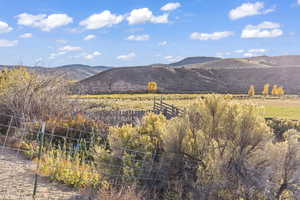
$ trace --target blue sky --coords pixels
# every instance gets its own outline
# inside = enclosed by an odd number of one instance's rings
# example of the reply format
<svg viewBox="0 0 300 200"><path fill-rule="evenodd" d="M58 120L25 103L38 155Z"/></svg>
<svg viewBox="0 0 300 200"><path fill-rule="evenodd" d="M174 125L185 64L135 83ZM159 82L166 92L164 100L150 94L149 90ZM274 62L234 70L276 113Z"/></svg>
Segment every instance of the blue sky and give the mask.
<svg viewBox="0 0 300 200"><path fill-rule="evenodd" d="M54 66L77 63L92 65L121 66L136 65L143 65L155 63L169 63L190 56L246 57L260 55L273 55L300 54L300 0L182 0L178 1L154 0L87 0L83 1L75 0L0 0L0 64L14 64Z"/></svg>

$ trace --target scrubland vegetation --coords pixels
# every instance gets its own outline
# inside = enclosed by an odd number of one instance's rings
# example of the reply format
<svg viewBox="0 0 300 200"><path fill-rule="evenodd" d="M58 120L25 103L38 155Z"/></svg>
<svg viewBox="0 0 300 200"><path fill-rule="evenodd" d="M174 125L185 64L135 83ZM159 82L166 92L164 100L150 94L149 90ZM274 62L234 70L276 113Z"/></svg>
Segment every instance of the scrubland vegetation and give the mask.
<svg viewBox="0 0 300 200"><path fill-rule="evenodd" d="M34 135L38 133L42 123L46 124L43 153L39 161L35 155L33 161L40 163L39 173L54 180L74 187L92 190L96 198L103 199L147 199L181 199L192 200L201 199L214 200L221 199L228 200L237 199L241 200L290 199L300 199L300 126L299 122L284 120L265 121L263 108L257 106L257 101L265 102L270 101L265 99L251 100L238 100L222 95L206 95L204 99L194 95L166 95L167 101L185 107L185 113L168 121L163 115L148 113L137 125L127 124L121 126L109 127L99 121L93 121L86 116L77 113L85 108L80 103L69 100L68 85L61 79L38 76L23 69L16 69L11 71L3 71L0 75L0 98L1 116L13 116L18 120L15 125L23 132L10 133L12 137L19 138L21 133L25 135L28 151L34 156L38 149ZM135 98L139 101L152 101L153 95L123 95L125 104ZM1 124L10 124L10 117L1 117ZM111 103L108 96L104 100L107 104ZM2 128L1 133L6 133ZM145 100L138 98L150 98Z"/></svg>

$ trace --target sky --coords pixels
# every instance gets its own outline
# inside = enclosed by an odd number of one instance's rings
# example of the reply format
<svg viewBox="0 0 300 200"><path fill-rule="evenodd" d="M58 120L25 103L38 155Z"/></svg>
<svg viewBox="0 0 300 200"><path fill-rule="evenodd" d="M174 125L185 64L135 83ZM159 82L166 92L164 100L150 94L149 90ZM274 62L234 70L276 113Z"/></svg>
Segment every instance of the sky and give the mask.
<svg viewBox="0 0 300 200"><path fill-rule="evenodd" d="M247 57L265 55L271 56L293 54L300 54L300 0L181 0L175 1L157 0L39 0L0 0L0 64L9 65L18 65L45 66L50 67L68 64L82 64L102 66L131 66L146 65L156 63L168 63L175 62L183 58L193 56L214 56L226 58L231 57Z"/></svg>

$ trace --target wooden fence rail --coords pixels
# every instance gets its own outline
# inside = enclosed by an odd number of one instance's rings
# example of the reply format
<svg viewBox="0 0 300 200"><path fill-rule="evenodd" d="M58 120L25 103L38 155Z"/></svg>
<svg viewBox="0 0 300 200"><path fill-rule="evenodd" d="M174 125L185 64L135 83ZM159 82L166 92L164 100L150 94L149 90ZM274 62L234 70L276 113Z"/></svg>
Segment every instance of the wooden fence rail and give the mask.
<svg viewBox="0 0 300 200"><path fill-rule="evenodd" d="M154 98L153 111L156 113L160 113L164 115L169 119L170 119L183 114L184 112L185 111L181 109L174 106L175 105L168 104L164 102L163 103L162 97L160 100L156 100L156 98Z"/></svg>

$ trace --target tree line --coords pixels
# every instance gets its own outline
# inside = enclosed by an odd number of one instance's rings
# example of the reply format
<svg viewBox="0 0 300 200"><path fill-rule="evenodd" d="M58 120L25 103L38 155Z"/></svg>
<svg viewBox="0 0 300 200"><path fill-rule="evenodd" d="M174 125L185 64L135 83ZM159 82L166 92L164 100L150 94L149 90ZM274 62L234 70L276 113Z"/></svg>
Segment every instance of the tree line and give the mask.
<svg viewBox="0 0 300 200"><path fill-rule="evenodd" d="M270 89L270 84L265 84L261 93L263 96L267 96L271 94L271 95L276 96L283 96L285 95L285 91L283 87L281 86L276 85L276 84L272 86L272 89ZM253 85L251 85L248 90L248 96L254 96L256 93L255 86Z"/></svg>

